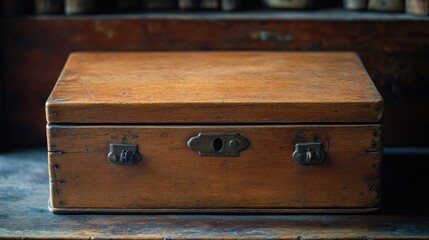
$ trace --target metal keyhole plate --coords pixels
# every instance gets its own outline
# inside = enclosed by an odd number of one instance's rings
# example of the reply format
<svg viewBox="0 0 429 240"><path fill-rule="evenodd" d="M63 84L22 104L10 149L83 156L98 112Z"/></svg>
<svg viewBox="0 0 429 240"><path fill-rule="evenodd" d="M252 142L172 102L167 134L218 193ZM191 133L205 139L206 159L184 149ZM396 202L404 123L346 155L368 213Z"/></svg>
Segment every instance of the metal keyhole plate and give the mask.
<svg viewBox="0 0 429 240"><path fill-rule="evenodd" d="M199 133L197 136L191 137L187 143L188 147L192 150L198 152L199 155L204 156L239 156L239 152L244 150L248 147L249 143L247 139L243 136L238 133Z"/></svg>

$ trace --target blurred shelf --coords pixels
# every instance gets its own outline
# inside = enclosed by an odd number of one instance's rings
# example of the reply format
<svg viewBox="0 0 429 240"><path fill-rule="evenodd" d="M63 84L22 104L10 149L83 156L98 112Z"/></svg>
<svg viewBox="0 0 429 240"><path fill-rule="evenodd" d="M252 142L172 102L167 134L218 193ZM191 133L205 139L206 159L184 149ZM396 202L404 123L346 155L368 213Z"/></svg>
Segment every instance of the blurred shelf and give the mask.
<svg viewBox="0 0 429 240"><path fill-rule="evenodd" d="M313 20L336 21L420 21L429 21L429 16L416 16L411 14L367 11L353 11L341 9L317 9L297 11L298 10L275 10L263 9L261 10L246 10L234 12L210 11L183 11L179 10L159 11L147 11L111 14L66 15L31 15L8 17L5 19L12 18L47 19L160 19L209 20Z"/></svg>

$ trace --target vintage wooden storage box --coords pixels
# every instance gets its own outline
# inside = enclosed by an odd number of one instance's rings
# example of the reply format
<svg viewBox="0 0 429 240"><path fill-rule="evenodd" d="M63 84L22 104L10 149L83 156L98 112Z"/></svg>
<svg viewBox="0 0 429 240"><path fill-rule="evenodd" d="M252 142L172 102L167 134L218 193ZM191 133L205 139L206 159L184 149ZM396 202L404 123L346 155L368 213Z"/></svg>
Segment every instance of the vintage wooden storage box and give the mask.
<svg viewBox="0 0 429 240"><path fill-rule="evenodd" d="M46 103L47 130L51 194L50 209L55 212L362 212L378 209L380 196L381 132L383 101L356 54L347 52L321 53L247 52L204 52L128 53L77 53L71 54L57 83Z"/></svg>

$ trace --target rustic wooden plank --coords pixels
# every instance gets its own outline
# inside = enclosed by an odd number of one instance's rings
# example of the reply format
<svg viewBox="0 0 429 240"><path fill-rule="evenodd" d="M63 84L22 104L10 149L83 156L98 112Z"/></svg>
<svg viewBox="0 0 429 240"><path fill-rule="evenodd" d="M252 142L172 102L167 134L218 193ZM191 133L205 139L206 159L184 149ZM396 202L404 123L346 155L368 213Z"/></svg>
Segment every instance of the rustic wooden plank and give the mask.
<svg viewBox="0 0 429 240"><path fill-rule="evenodd" d="M0 155L0 238L5 239L103 239L273 239L429 239L429 216L380 214L362 215L294 215L240 214L236 215L228 214L181 214L99 215L59 215L53 214L47 210L47 202L49 195L46 150L29 150ZM403 165L404 161L397 161Z"/></svg>
<svg viewBox="0 0 429 240"><path fill-rule="evenodd" d="M325 126L321 125L304 126L300 125L282 126L116 126L54 126L48 127L51 186L51 201L54 208L67 208L166 209L206 209L247 208L251 209L266 208L373 208L378 206L380 189L380 125ZM186 146L187 140L201 133L238 132L250 141L250 146L237 157L222 157L200 156ZM137 165L128 166L109 164L107 160L108 143L137 143L143 159ZM323 164L311 166L302 166L292 159L295 143L318 141L323 143L327 157Z"/></svg>
<svg viewBox="0 0 429 240"><path fill-rule="evenodd" d="M356 55L350 52L320 53L290 53L245 51L247 52L202 52L146 53L130 52L75 53L70 56L46 104L46 115L48 123L228 123L293 122L297 123L316 122L368 122L372 123L381 121L383 110L383 100Z"/></svg>
<svg viewBox="0 0 429 240"><path fill-rule="evenodd" d="M363 13L327 11L322 13L314 12L307 14L276 12L246 12L233 15L218 13L178 15L166 14L152 14L123 16L104 16L68 18L61 17L19 18L4 20L3 46L4 50L4 79L5 121L8 130L3 136L10 145L39 145L45 143L45 129L44 104L62 68L69 53L73 51L158 50L269 50L321 51L348 50L357 51L365 66L385 100L385 145L429 145L428 139L423 133L429 121L429 111L420 111L427 108L429 97L426 93L428 76L429 22L427 18L418 18L410 15L400 14ZM51 29L62 29L55 32Z"/></svg>

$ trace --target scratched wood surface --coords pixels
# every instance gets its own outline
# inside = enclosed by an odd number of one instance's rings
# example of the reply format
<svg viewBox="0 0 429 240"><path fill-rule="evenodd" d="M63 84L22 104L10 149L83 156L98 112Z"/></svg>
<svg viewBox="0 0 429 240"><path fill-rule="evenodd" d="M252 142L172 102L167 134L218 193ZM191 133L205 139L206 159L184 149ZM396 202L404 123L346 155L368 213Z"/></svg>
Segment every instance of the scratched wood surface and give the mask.
<svg viewBox="0 0 429 240"><path fill-rule="evenodd" d="M273 11L245 12L234 14L198 12L194 13L169 13L124 15L64 17L27 17L4 19L2 39L3 48L4 102L4 122L7 126L2 137L9 146L45 145L45 125L44 104L50 93L69 54L74 51L163 51L218 50L335 51L357 51L367 69L386 102L384 124L385 122L384 142L389 145L429 146L429 140L422 130L427 129L429 120L429 111L421 111L428 107L429 97L426 90L428 87L429 65L429 18L425 17L419 18L405 14L392 14L368 12L314 10L310 12Z"/></svg>
<svg viewBox="0 0 429 240"><path fill-rule="evenodd" d="M349 52L319 53L250 52L220 52L126 53L75 53L70 56L46 105L46 115L48 123L221 123L294 122L298 123L313 122L381 122L383 110L382 99L356 54Z"/></svg>
<svg viewBox="0 0 429 240"><path fill-rule="evenodd" d="M0 239L135 239L429 239L429 217L424 215L397 215L387 214L355 215L303 215L231 214L176 214L104 215L56 215L48 211L47 204L49 193L47 157L46 150L27 150L0 155Z"/></svg>
<svg viewBox="0 0 429 240"><path fill-rule="evenodd" d="M314 212L324 212L316 209L330 208L334 209L349 208L356 212L360 208L378 208L380 192L380 174L381 156L380 125L333 125L329 126L317 125L306 126L300 125L278 126L67 126L55 125L48 128L49 161L51 181L51 201L54 208L78 208L137 209L198 209L242 209L271 209L292 208L315 209ZM251 145L237 157L220 157L200 156L186 146L187 140L201 133L238 132L247 138ZM322 142L327 156L323 164L311 166L302 166L292 159L295 143L312 141ZM107 157L109 143L129 143L138 144L142 159L138 164L130 166L108 164Z"/></svg>

